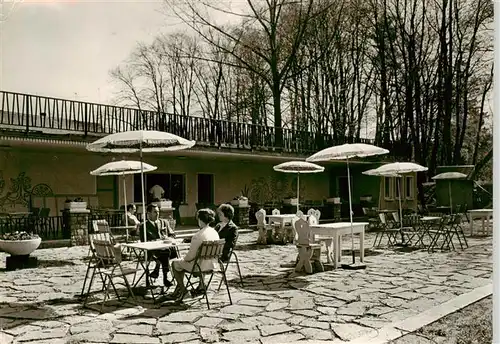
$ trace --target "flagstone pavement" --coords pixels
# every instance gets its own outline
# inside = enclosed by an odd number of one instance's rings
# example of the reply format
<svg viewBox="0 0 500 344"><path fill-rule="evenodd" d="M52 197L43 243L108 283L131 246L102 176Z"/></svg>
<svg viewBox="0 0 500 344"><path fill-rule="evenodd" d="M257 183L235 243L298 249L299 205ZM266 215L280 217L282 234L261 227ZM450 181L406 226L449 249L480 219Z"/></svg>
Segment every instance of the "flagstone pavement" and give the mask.
<svg viewBox="0 0 500 344"><path fill-rule="evenodd" d="M410 317L462 294L492 282L492 237L468 238L470 247L462 251L429 253L423 250L368 250L365 258L366 270L334 270L308 275L294 273L292 268L279 266L293 261L296 254L295 246L255 246L257 232L241 235L237 251L244 277L244 288L238 284L235 265L230 267L229 279L233 305L230 305L224 287L217 294L209 294L212 308L208 310L203 299L188 299L184 308L166 303L156 306L138 296L138 305L106 306L104 314L82 307L78 297L86 268L88 247L41 249L34 253L42 267L13 271L5 271L5 254L0 252L0 344L19 343L55 344L64 343L199 343L203 342L262 343L285 343L310 339L317 340L331 340L337 344L354 339L390 323ZM366 247L370 247L375 235L368 233ZM349 236L344 237L343 247L350 248ZM216 289L218 283L213 282L211 289ZM349 256L344 256L344 261L349 262Z"/></svg>

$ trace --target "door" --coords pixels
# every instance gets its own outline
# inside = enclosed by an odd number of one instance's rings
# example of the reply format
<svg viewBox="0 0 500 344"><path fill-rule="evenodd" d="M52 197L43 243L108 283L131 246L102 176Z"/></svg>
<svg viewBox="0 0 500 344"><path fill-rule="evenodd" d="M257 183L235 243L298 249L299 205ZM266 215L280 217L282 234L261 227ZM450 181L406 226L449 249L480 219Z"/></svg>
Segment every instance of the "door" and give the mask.
<svg viewBox="0 0 500 344"><path fill-rule="evenodd" d="M118 208L118 201L117 196L118 198L117 187L117 176L97 176L96 179L96 194L98 198L99 203L99 207L105 208L109 208L113 209Z"/></svg>
<svg viewBox="0 0 500 344"><path fill-rule="evenodd" d="M214 204L214 178L212 174L198 174L198 203L207 204Z"/></svg>

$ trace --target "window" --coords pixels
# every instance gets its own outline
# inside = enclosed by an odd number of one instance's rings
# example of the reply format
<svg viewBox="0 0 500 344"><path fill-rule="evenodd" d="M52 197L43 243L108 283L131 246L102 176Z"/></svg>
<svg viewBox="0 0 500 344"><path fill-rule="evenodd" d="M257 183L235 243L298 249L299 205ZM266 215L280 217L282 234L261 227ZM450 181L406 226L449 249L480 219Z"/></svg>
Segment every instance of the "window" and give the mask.
<svg viewBox="0 0 500 344"><path fill-rule="evenodd" d="M198 199L198 203L210 204L214 204L214 176L211 174L198 174L197 185Z"/></svg>
<svg viewBox="0 0 500 344"><path fill-rule="evenodd" d="M406 176L405 181L406 179L405 191L406 189L406 199L413 199L414 197L414 181L413 176Z"/></svg>
<svg viewBox="0 0 500 344"><path fill-rule="evenodd" d="M387 199L392 199L393 197L393 182L392 184L393 178L389 177L384 177L384 198Z"/></svg>
<svg viewBox="0 0 500 344"><path fill-rule="evenodd" d="M395 177L393 179L395 186L394 184L394 189L395 199L399 199L400 197L402 183L401 185L401 179L403 179L399 177Z"/></svg>
<svg viewBox="0 0 500 344"><path fill-rule="evenodd" d="M185 203L186 198L185 193L185 174L159 174L149 173L144 175L145 183L145 197L146 203L151 203L153 199L160 198L168 199L175 203ZM141 183L140 174L134 174L134 202L141 202Z"/></svg>
<svg viewBox="0 0 500 344"><path fill-rule="evenodd" d="M99 206L105 208L117 208L118 204L117 181L116 176L97 176L96 179L96 194L98 198L99 202Z"/></svg>

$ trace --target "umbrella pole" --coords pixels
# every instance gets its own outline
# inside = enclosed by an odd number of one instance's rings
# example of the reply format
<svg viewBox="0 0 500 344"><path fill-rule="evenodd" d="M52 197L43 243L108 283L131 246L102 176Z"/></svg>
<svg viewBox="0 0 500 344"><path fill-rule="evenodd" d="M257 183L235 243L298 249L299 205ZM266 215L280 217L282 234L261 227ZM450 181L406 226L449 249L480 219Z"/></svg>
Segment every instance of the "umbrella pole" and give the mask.
<svg viewBox="0 0 500 344"><path fill-rule="evenodd" d="M396 178L399 178L395 180L400 183L398 183L399 195L399 205L400 223L400 230L403 239L403 234L402 231L403 226L402 221L403 221L402 210L402 200L401 202L402 196L402 176ZM405 241L404 240L404 239L401 240Z"/></svg>
<svg viewBox="0 0 500 344"><path fill-rule="evenodd" d="M300 199L300 194L299 196L300 190L299 186L300 180L300 174L301 173L297 172L297 213L298 213L300 209L299 207Z"/></svg>
<svg viewBox="0 0 500 344"><path fill-rule="evenodd" d="M147 241L146 230L146 214L145 199L144 180L143 165L142 146L142 141L141 139L140 148L140 153L141 173L141 195L142 199L143 227L144 241L146 242Z"/></svg>
<svg viewBox="0 0 500 344"><path fill-rule="evenodd" d="M450 179L449 184L449 199L450 203L449 201L450 207L450 215L453 214L452 198L451 181Z"/></svg>
<svg viewBox="0 0 500 344"><path fill-rule="evenodd" d="M350 218L351 234L351 240L352 262L354 265L355 261L354 243L353 230L353 218L352 203L351 188L350 175L349 162L348 157L346 157L347 167L348 186L349 202L349 214Z"/></svg>
<svg viewBox="0 0 500 344"><path fill-rule="evenodd" d="M355 261L354 243L353 222L352 200L351 191L351 186L350 175L349 162L348 157L346 157L347 167L348 184L349 204L349 214L351 230L351 242L352 260L352 264L342 264L342 268L352 270L365 269L366 267L367 266L362 263L356 264ZM339 251L341 251L341 248L339 244ZM337 253L334 254L337 255Z"/></svg>
<svg viewBox="0 0 500 344"><path fill-rule="evenodd" d="M126 188L126 185L125 174L122 175L123 181L123 187L124 203L125 221L125 225L128 226L127 206Z"/></svg>

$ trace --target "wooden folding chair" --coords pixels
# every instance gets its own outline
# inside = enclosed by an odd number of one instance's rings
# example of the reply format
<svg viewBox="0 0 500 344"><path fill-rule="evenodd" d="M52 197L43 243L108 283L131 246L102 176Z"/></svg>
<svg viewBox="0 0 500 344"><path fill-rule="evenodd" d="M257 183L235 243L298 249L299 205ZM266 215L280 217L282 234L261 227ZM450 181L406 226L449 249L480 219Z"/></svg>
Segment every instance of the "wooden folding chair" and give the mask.
<svg viewBox="0 0 500 344"><path fill-rule="evenodd" d="M397 240L397 235L400 231L399 228L394 228L392 223L387 221L386 214L384 213L379 213L380 224L381 230L377 232L375 238L374 242L373 247L380 247L382 242L383 236L386 235L388 240L388 246L392 246L396 244ZM379 242L377 246L377 239L379 239Z"/></svg>
<svg viewBox="0 0 500 344"><path fill-rule="evenodd" d="M322 265L321 260L321 250L322 244L311 242L311 231L308 222L301 218L295 222L295 229L298 235L297 243L296 245L298 249L299 257L295 270L296 272L300 272L303 268L306 273L313 273L313 268L311 262L315 263L316 270L324 271L323 263Z"/></svg>
<svg viewBox="0 0 500 344"><path fill-rule="evenodd" d="M234 262L236 264L240 281L242 287L244 287L243 280L239 263L239 260L235 251L235 247L232 247L227 261L224 267L226 275L227 275L227 271L229 264ZM221 287L223 281L221 278L217 291L219 291ZM235 242L235 246L237 241L238 237L237 235ZM232 259L233 255L235 260L233 261Z"/></svg>
<svg viewBox="0 0 500 344"><path fill-rule="evenodd" d="M192 269L187 274L189 275L187 279L186 287L190 286L193 290L196 289L191 281L192 277L198 277L211 274L207 284L205 286L204 278L199 278L199 282L201 285L203 292L203 296L205 297L208 309L210 309L210 306L207 293L208 293L208 289L215 273L220 273L225 284L229 298L230 303L232 306L232 301L226 275L226 270L221 259L225 242L223 238L222 240L210 241L204 241L199 248L196 255ZM213 269L204 271L200 268L203 261L213 261L219 263L219 270ZM185 294L183 294L179 302L184 298Z"/></svg>
<svg viewBox="0 0 500 344"><path fill-rule="evenodd" d="M90 272L94 273L97 266L100 262L96 255L95 247L94 242L95 240L108 242L112 245L116 244L112 236L109 232L95 232L88 235L89 243L89 254L88 252L89 261L87 265L87 268L80 296L83 297L84 295L86 283L89 277ZM103 289L104 287L104 279L103 282Z"/></svg>
<svg viewBox="0 0 500 344"><path fill-rule="evenodd" d="M91 277L84 303L84 308L87 304L87 302L96 271L99 274L105 285L105 294L102 302L100 311L102 312L106 300L110 297L109 292L110 286L112 287L119 301L122 301L113 281L114 278L118 277L122 278L129 294L135 301L135 297L127 278L128 275L134 275L137 271L137 269L127 268L123 268L121 264L122 262L120 249L114 246L110 241L98 240L94 240L93 243L95 250L95 255L100 262L96 265Z"/></svg>

